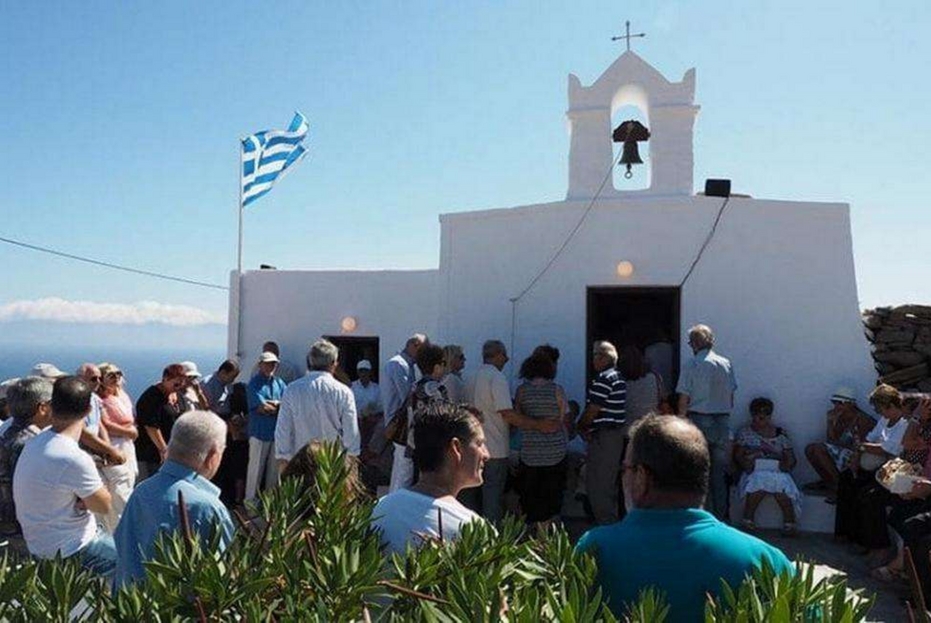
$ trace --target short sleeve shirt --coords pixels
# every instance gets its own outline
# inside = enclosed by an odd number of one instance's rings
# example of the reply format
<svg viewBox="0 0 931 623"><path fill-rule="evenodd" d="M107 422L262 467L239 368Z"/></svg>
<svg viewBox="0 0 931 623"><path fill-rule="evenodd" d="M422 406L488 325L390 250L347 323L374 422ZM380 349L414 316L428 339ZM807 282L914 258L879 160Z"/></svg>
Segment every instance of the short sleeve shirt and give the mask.
<svg viewBox="0 0 931 623"><path fill-rule="evenodd" d="M483 413L483 428L486 439L486 445L492 459L508 458L509 454L509 427L498 411L509 410L513 408L508 380L503 373L491 364L483 364L476 373L473 381L471 395L473 405Z"/></svg>
<svg viewBox="0 0 931 623"><path fill-rule="evenodd" d="M160 461L160 456L158 450L145 430L145 426L159 429L166 443L170 440L172 425L181 414L183 408L179 405L171 405L167 396L155 385L148 388L139 398L136 405L137 423L140 427L139 434L135 442L137 457L140 461L156 463Z"/></svg>
<svg viewBox="0 0 931 623"><path fill-rule="evenodd" d="M792 451L792 446L791 441L785 432L780 428L776 428L776 435L772 437L765 437L755 431L752 427L748 426L739 431L735 444L753 452L761 452L766 459L781 459L786 449Z"/></svg>
<svg viewBox="0 0 931 623"><path fill-rule="evenodd" d="M247 397L250 410L249 414L248 431L250 436L259 440L268 442L274 440L276 426L278 415L258 412L259 406L268 401L281 401L287 384L277 376L265 377L261 373L254 376L250 381L247 388Z"/></svg>
<svg viewBox="0 0 931 623"><path fill-rule="evenodd" d="M382 541L389 552L403 553L409 543L415 548L424 543L424 536L438 538L442 535L443 540L451 541L457 538L464 524L474 521L483 521L481 517L454 499L437 499L409 489L400 489L381 498L373 509L373 525L380 534Z"/></svg>
<svg viewBox="0 0 931 623"><path fill-rule="evenodd" d="M905 417L901 417L892 425L887 418L882 417L877 423L873 430L868 433L865 440L870 443L878 443L884 451L893 456L899 456L902 451L902 440L909 424L909 419Z"/></svg>
<svg viewBox="0 0 931 623"><path fill-rule="evenodd" d="M621 425L625 423L626 417L626 383L618 371L614 368L607 368L599 373L593 380L589 392L589 402L600 407L598 414L592 422L593 428L597 429L603 427Z"/></svg>
<svg viewBox="0 0 931 623"><path fill-rule="evenodd" d="M682 371L676 390L679 394L686 394L689 398L689 411L704 414L729 414L733 408L732 397L737 388L736 378L730 360L709 349L704 349L695 354L687 363Z"/></svg>
<svg viewBox="0 0 931 623"><path fill-rule="evenodd" d="M104 486L91 456L80 449L75 439L48 428L26 444L19 457L13 479L13 492L17 515L30 553L39 558L53 558L59 551L63 557L71 556L90 542L96 536L97 524L94 515L78 503L80 499L89 497Z"/></svg>

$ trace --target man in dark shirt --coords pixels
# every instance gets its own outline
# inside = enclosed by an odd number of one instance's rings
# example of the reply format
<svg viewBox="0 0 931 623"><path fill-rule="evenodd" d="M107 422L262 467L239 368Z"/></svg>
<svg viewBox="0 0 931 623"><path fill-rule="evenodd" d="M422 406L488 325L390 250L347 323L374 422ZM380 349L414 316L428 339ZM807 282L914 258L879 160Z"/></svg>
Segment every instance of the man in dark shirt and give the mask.
<svg viewBox="0 0 931 623"><path fill-rule="evenodd" d="M135 442L139 470L138 483L156 472L165 458L173 424L182 412L177 393L183 388L186 381L184 368L179 364L171 364L164 369L161 382L151 386L138 398L136 405L136 421L141 430Z"/></svg>
<svg viewBox="0 0 931 623"><path fill-rule="evenodd" d="M615 346L608 341L598 341L593 346L593 366L597 374L590 387L588 404L579 422L579 428L587 438L588 444L586 467L586 487L595 523L602 525L616 522L619 518L617 481L624 449L626 406L626 384L616 368L618 356Z"/></svg>

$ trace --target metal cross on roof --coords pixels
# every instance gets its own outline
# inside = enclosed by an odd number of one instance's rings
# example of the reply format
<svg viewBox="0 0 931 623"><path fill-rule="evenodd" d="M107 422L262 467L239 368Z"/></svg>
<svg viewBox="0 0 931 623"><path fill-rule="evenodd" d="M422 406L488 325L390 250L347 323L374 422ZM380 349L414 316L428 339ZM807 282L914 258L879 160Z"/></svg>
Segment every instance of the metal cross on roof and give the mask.
<svg viewBox="0 0 931 623"><path fill-rule="evenodd" d="M630 40L633 38L642 38L646 36L646 33L630 34L630 21L625 21L626 30L626 34L622 36L615 36L610 39L613 41L623 40L622 39L626 40L627 51L630 51Z"/></svg>

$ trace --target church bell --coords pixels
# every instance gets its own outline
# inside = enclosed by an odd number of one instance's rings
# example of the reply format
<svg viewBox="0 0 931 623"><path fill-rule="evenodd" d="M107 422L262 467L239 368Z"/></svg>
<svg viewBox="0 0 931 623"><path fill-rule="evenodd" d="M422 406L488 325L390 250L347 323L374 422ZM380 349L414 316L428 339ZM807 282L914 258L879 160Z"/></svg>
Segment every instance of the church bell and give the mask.
<svg viewBox="0 0 931 623"><path fill-rule="evenodd" d="M627 120L619 125L613 132L613 142L623 142L622 155L618 165L626 165L625 179L632 178L632 164L644 164L639 154L637 142L644 142L649 140L650 134L649 130L636 120Z"/></svg>

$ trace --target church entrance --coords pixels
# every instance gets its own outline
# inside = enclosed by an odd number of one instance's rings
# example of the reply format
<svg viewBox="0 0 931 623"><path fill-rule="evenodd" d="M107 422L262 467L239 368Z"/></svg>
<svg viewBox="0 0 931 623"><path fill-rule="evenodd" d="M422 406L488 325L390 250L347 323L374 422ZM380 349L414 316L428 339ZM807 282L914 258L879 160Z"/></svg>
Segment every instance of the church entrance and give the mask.
<svg viewBox="0 0 931 623"><path fill-rule="evenodd" d="M355 381L358 377L356 365L363 359L367 360L372 364L373 380L377 382L380 368L378 356L379 350L379 337L334 336L323 336L339 348L339 368L345 375L343 379L347 378L351 381Z"/></svg>
<svg viewBox="0 0 931 623"><path fill-rule="evenodd" d="M673 392L678 378L680 343L680 289L676 287L588 287L587 292L587 330L586 355L588 379L592 378L594 373L590 356L592 343L599 340L608 340L620 350L627 345L637 346L646 357L652 368L662 379L667 394Z"/></svg>

